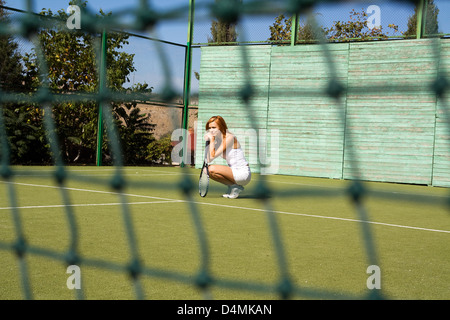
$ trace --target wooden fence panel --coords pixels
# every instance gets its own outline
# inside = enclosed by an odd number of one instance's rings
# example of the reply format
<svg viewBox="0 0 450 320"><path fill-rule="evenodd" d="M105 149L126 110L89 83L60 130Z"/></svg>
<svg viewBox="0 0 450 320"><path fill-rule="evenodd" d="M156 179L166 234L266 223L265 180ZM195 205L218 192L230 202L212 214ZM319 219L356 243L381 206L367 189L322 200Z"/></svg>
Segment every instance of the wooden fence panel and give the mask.
<svg viewBox="0 0 450 320"><path fill-rule="evenodd" d="M261 139L262 132L266 135L269 146L276 146L267 156L276 158L277 169L271 173L319 177L352 179L356 177L366 180L450 186L450 132L444 108L450 108L450 94L445 94L445 100L439 100L431 89L439 70L450 80L450 39L440 39L440 50L434 50L436 38L424 40L378 41L359 43L341 43L327 46L337 80L348 89L338 102L327 96L325 91L333 74L321 45L278 46L252 46L244 48L250 65L244 66L241 46L202 47L199 100L199 135L203 135L205 122L212 115L220 114L227 120L229 127L241 136L253 169L257 169L256 163L264 157L256 153L256 144L265 140ZM250 77L254 94L250 103L256 122L251 124L248 109L241 99L240 92L247 82L246 73ZM202 148L202 140L198 139L197 148ZM201 159L197 158L197 166L201 165Z"/></svg>
<svg viewBox="0 0 450 320"><path fill-rule="evenodd" d="M270 56L271 48L267 46L253 46L244 48L232 46L202 47L200 78L197 135L201 138L205 131L205 125L210 116L221 115L226 121L230 131L238 135L245 151L247 158L253 166L254 171L257 171L257 146L255 142L255 129L266 129L267 119L267 104L268 96ZM248 81L247 76L249 76L253 94L250 101L251 111L256 121L255 125L250 122L249 110L241 97L241 93ZM197 139L197 150L204 150L202 139ZM247 67L244 63L242 50L244 50L247 57L248 64ZM202 158L196 157L197 166L202 163ZM225 164L220 159L216 163Z"/></svg>
<svg viewBox="0 0 450 320"><path fill-rule="evenodd" d="M358 164L360 178L366 180L427 184L431 183L436 101L435 95L430 89L431 84L436 78L437 66L433 48L430 40L407 40L381 43L374 42L360 43L352 43L350 48L347 102L347 123L346 130L344 178L350 179L354 178L354 168ZM349 156L354 149L355 157Z"/></svg>
<svg viewBox="0 0 450 320"><path fill-rule="evenodd" d="M272 52L270 75L270 85L268 123L269 128L278 128L280 132L280 152L279 173L307 176L319 177L342 178L343 145L344 133L344 116L342 106L326 95L326 89L331 79L331 74L328 63L321 46L308 46L280 47L273 47ZM337 75L337 80L346 85L347 78L348 44L337 44L329 47L329 53L333 60ZM345 96L343 102L345 108Z"/></svg>

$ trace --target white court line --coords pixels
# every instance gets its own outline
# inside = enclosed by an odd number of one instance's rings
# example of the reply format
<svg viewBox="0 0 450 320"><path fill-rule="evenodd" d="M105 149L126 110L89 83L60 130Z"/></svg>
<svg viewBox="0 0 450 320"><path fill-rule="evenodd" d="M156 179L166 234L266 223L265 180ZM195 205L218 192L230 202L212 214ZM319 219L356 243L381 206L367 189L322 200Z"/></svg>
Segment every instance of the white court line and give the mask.
<svg viewBox="0 0 450 320"><path fill-rule="evenodd" d="M175 172L147 171L144 173L142 173L124 172L120 174L127 177L135 177L156 176L165 176L193 175L195 176L199 174L195 173L189 173ZM46 177L49 175L47 174L25 174L17 173L13 175L16 177ZM93 173L87 173L87 171L81 171L81 170L78 172L86 172L86 174L82 174L78 173L79 176L92 176L99 177L108 176L112 176L111 174L105 173L91 174ZM76 172L74 171L69 171L69 173L72 172ZM51 172L53 171L49 171L47 172Z"/></svg>
<svg viewBox="0 0 450 320"><path fill-rule="evenodd" d="M76 204L62 205L64 204L58 205L51 205L31 206L9 207L0 207L0 210L23 209L32 209L51 208L72 207L83 207L104 206L118 206L123 204L121 203L99 203L97 204ZM154 204L179 202L183 202L183 200L176 201L169 201L166 200L162 201L140 202L127 202L124 204L131 205L150 204Z"/></svg>
<svg viewBox="0 0 450 320"><path fill-rule="evenodd" d="M408 229L426 231L444 233L450 234L449 230L434 229L410 226L387 223L361 220L357 219L335 217L310 214L281 211L274 211L274 213L307 217L345 221L363 223ZM261 212L266 212L266 210L262 209L221 204L193 201L193 203L200 205L206 205L230 208L242 210L245 210ZM156 199L165 201L159 201L157 203L183 202L189 202L186 200L174 199L131 194L122 194L131 197L138 197ZM106 191L63 187L64 189L85 192L92 192L117 195L121 193ZM0 181L4 183L9 183L28 186L52 188L61 188L57 186L53 186L32 184L13 182L6 182ZM42 208L47 207L53 207L51 206L42 206ZM151 204L156 202L148 202ZM91 204L89 205L93 206L96 204ZM108 205L106 204L98 204L101 205ZM65 205L58 205L62 207Z"/></svg>
<svg viewBox="0 0 450 320"><path fill-rule="evenodd" d="M274 213L290 215L310 217L316 218L337 220L364 223L387 226L402 228L418 230L437 232L446 233L450 234L450 230L445 230L425 228L387 223L361 220L357 219L345 218L326 216L298 213L279 211L273 210ZM225 207L238 209L242 209L255 211L262 212L266 212L266 210L262 209L243 207L227 205L208 203L198 202L194 203L209 205Z"/></svg>
<svg viewBox="0 0 450 320"><path fill-rule="evenodd" d="M275 183L284 184L295 185L311 187L311 186L319 188L334 189L346 190L346 186L334 186L315 184L311 184L292 182L288 182L273 180L274 181L270 181L270 183ZM414 195L430 197L437 197L446 198L449 196L445 195L441 195L422 193L411 193L399 191L383 190L381 192L396 194L410 195L414 196ZM379 190L371 188L367 190L369 196L371 192L376 192L381 190ZM364 183L368 184L368 181Z"/></svg>
<svg viewBox="0 0 450 320"><path fill-rule="evenodd" d="M115 195L119 195L121 194L125 196L137 197L153 199L171 201L179 201L176 199L157 197L131 194L121 193L109 191L94 190L88 189L81 189L77 188L63 187L62 189L74 191L75 191L98 193ZM56 186L43 185L13 182L8 182L0 181L2 183L9 183L17 185L22 185L26 186L39 187L48 188L59 189L62 187ZM179 200L182 201L184 200Z"/></svg>

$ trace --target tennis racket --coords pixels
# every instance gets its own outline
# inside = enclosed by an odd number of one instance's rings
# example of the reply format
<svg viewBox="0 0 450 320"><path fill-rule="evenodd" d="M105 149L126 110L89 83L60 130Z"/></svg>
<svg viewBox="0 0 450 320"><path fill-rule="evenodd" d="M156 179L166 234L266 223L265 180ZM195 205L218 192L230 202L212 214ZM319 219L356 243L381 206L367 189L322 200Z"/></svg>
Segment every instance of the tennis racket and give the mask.
<svg viewBox="0 0 450 320"><path fill-rule="evenodd" d="M207 194L209 186L209 171L208 167L207 156L208 148L210 141L206 141L205 152L205 156L199 179L199 193L201 197L205 197Z"/></svg>

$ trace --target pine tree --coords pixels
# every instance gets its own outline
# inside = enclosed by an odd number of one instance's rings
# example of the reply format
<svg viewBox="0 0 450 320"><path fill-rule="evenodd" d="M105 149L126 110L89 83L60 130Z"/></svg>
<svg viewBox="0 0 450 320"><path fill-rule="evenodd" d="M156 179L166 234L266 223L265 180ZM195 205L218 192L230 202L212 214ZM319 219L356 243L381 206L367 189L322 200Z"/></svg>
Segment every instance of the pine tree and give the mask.
<svg viewBox="0 0 450 320"><path fill-rule="evenodd" d="M424 19L425 23L425 34L428 35L439 34L438 27L438 22L437 18L438 16L439 10L433 0L429 0L426 9L426 18ZM414 14L408 18L408 28L404 35L407 36L415 36L417 32L417 20L418 8L419 4L417 4L414 10Z"/></svg>

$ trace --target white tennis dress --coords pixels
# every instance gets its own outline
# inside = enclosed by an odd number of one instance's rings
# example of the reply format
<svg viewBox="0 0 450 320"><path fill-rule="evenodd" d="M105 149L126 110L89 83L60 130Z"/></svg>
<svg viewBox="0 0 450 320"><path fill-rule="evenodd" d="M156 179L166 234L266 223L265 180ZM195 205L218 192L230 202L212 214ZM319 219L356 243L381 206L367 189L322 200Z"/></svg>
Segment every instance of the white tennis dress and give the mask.
<svg viewBox="0 0 450 320"><path fill-rule="evenodd" d="M234 179L238 185L243 186L249 183L251 179L251 173L249 165L245 157L243 150L240 147L236 149L232 148L227 150L225 159L232 171Z"/></svg>

